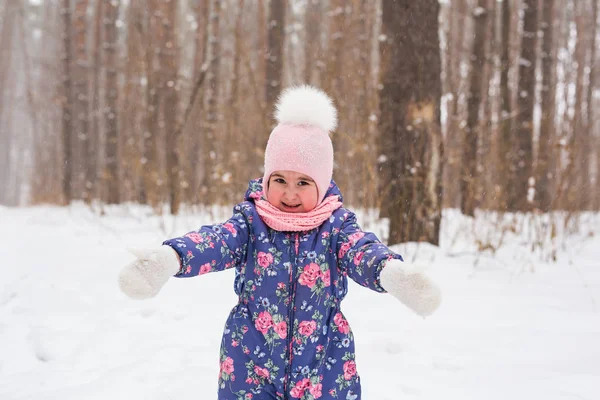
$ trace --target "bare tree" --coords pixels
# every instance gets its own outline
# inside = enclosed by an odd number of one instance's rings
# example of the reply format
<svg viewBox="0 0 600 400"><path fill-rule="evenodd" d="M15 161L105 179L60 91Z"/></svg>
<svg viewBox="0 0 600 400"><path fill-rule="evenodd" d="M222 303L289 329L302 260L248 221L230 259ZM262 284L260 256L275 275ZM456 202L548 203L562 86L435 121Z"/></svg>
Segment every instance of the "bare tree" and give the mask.
<svg viewBox="0 0 600 400"><path fill-rule="evenodd" d="M440 48L438 34L438 15L440 7L437 0L423 0L418 2L404 0L383 3L382 16L382 32L384 39L380 46L381 62L381 107L380 128L382 139L380 153L387 161L382 166L391 170L390 192L383 195L391 201L388 207L390 223L389 243L400 243L410 241L425 241L435 244L439 244L439 229L441 217L441 200L442 142L440 122L441 70Z"/></svg>
<svg viewBox="0 0 600 400"><path fill-rule="evenodd" d="M209 18L210 10L210 0L197 0L194 9L194 14L196 21L196 26L193 81L198 82L200 75L206 73L200 69L205 68L208 61L208 50L210 46L208 39L210 36L210 22ZM200 191L198 190L201 185L203 174L205 174L203 162L200 162L199 165L189 164L190 168L187 173L189 177L190 186L189 195L194 203L200 202ZM189 124L198 127L202 127L203 118L205 113L204 101L206 88L202 87L193 103L194 114L190 117L194 120ZM195 160L201 160L207 156L203 151L201 137L205 132L195 132L190 136L190 159Z"/></svg>
<svg viewBox="0 0 600 400"><path fill-rule="evenodd" d="M304 55L304 81L308 84L318 82L320 68L318 62L323 56L323 51L321 43L321 31L323 16L323 9L322 11L323 2L316 0L307 0L304 28L305 26Z"/></svg>
<svg viewBox="0 0 600 400"><path fill-rule="evenodd" d="M528 200L529 192L529 181L532 176L533 160L533 121L535 101L535 77L537 54L536 49L538 4L538 0L523 0L523 30L521 43L521 51L519 63L518 106L516 149L516 158L514 167L517 172L514 178L515 197L509 200L509 208L513 210L526 211L531 207Z"/></svg>
<svg viewBox="0 0 600 400"><path fill-rule="evenodd" d="M67 204L72 200L74 195L73 190L73 179L74 171L72 146L73 136L73 127L72 123L73 107L71 64L72 57L71 36L71 17L70 0L63 0L61 9L63 26L63 74L62 79L63 85L62 108L62 133L63 155L63 164L64 168L63 177L63 194L64 200Z"/></svg>
<svg viewBox="0 0 600 400"><path fill-rule="evenodd" d="M591 179L592 173L590 160L592 155L596 154L596 169L600 172L599 162L600 156L597 151L593 151L594 139L598 141L598 137L594 138L595 126L595 118L596 116L594 102L594 92L597 88L596 63L597 50L598 16L598 0L591 0L591 18L588 36L589 44L589 75L586 98L587 99L585 129L587 137L587 145L584 151L588 154L583 155L585 160L583 168L583 178L586 182L585 186L591 185ZM594 190L584 190L587 194L583 199L584 201L580 209L587 210L593 209L594 195L593 197ZM596 175L596 182L600 181L600 176Z"/></svg>
<svg viewBox="0 0 600 400"><path fill-rule="evenodd" d="M268 56L266 66L266 85L265 89L266 109L268 113L272 112L276 101L282 89L283 61L283 52L285 40L285 34L284 30L286 17L287 1L271 1L269 8L268 33Z"/></svg>
<svg viewBox="0 0 600 400"><path fill-rule="evenodd" d="M104 16L103 6L105 2L102 0L96 0L95 9L94 34L93 41L92 61L91 110L90 109L92 123L90 129L90 135L87 141L87 167L86 176L91 185L91 191L90 196L93 198L100 198L99 190L100 191L98 167L99 159L98 151L95 150L100 147L101 125L101 103L101 91L102 57L103 25L102 21Z"/></svg>
<svg viewBox="0 0 600 400"><path fill-rule="evenodd" d="M14 22L16 18L16 9L15 4L11 2L4 5L1 16L0 37L0 184L3 188L8 188L8 184L13 171L13 166L11 160L11 151L13 147L13 136L10 127L12 116L5 104L12 104L10 98L14 94L10 84L10 72L13 54ZM0 191L0 204L11 204L10 198L12 194L6 189ZM8 97L9 102L5 103L5 97Z"/></svg>
<svg viewBox="0 0 600 400"><path fill-rule="evenodd" d="M221 4L220 0L215 0L212 4L208 54L209 52L210 61L207 78L207 82L208 86L206 92L207 109L206 124L204 131L205 170L204 182L202 192L206 194L202 199L204 204L213 204L217 199L217 183L223 172L220 166L219 156L217 153L217 138L218 106L220 67L220 59L219 55L221 50L220 43L218 39L220 22Z"/></svg>
<svg viewBox="0 0 600 400"><path fill-rule="evenodd" d="M499 188L498 195L501 209L507 208L509 204L509 199L515 198L514 189L511 183L514 176L513 145L514 141L512 133L513 119L512 113L511 92L509 82L509 76L511 60L510 55L511 11L509 0L502 0L501 27L501 42L500 83L501 100L500 103L500 116L498 148L498 160L499 164L497 184Z"/></svg>
<svg viewBox="0 0 600 400"><path fill-rule="evenodd" d="M536 168L536 193L537 207L544 212L550 211L552 204L551 181L554 177L551 172L549 161L553 157L555 130L554 131L555 107L555 57L553 45L554 0L543 0L541 28L543 34L541 54L542 77L541 110L540 134L538 142L538 152Z"/></svg>
<svg viewBox="0 0 600 400"><path fill-rule="evenodd" d="M181 202L181 184L183 180L183 172L180 161L182 153L180 151L181 131L178 127L177 121L179 100L178 89L179 91L178 76L179 69L178 60L178 47L176 35L176 13L177 1L162 1L159 9L161 13L163 27L162 31L164 35L161 41L161 48L159 61L164 79L165 84L163 88L162 113L164 120L164 126L166 130L165 142L167 173L169 184L169 201L171 214L178 214Z"/></svg>
<svg viewBox="0 0 600 400"><path fill-rule="evenodd" d="M479 116L482 100L482 92L484 85L484 74L483 68L485 61L485 55L486 25L488 22L488 11L486 8L486 0L479 0L477 6L473 12L473 16L475 20L474 38L471 59L470 84L468 96L468 110L467 124L463 138L463 151L460 186L461 188L461 210L464 215L474 216L475 206L476 208L477 159L477 155L479 131Z"/></svg>
<svg viewBox="0 0 600 400"><path fill-rule="evenodd" d="M596 66L597 56L597 48L598 42L597 38L598 30L598 0L592 0L592 27L590 30L591 42L589 80L587 98L587 127L590 132L595 132L596 145L594 150L596 170L595 175L595 188L593 198L594 200L590 207L596 211L600 211L600 132L598 132L598 123L597 119L598 115L595 111L598 103L593 94L598 90L598 79L597 75L599 70Z"/></svg>
<svg viewBox="0 0 600 400"><path fill-rule="evenodd" d="M465 85L461 71L465 68L462 63L466 63L465 57L468 53L466 44L469 30L469 20L465 18L468 14L468 0L452 0L449 6L446 51L447 56L445 62L444 81L449 98L446 108L448 116L445 128L444 173L444 182L456 182L460 180L460 173L462 146L463 116L461 112L461 100ZM460 190L459 185L451 184L444 187L444 201L446 207L460 207Z"/></svg>
<svg viewBox="0 0 600 400"><path fill-rule="evenodd" d="M109 204L114 204L119 202L119 181L118 134L117 101L118 97L116 53L117 39L116 22L120 4L119 0L105 0L104 9L104 39L103 46L105 53L105 80L106 88L105 99L104 118L106 129L106 143L105 166L104 176L106 191L106 202Z"/></svg>
<svg viewBox="0 0 600 400"><path fill-rule="evenodd" d="M74 94L73 99L73 112L74 116L73 123L75 143L74 144L76 162L75 167L77 178L77 197L89 201L91 196L92 183L89 176L86 176L86 172L90 170L89 164L94 164L93 155L86 153L89 147L87 143L90 139L89 128L90 117L89 110L89 95L88 91L89 83L89 64L87 47L86 42L88 29L87 16L88 0L76 0L73 19L73 38L74 52L73 50L74 63L72 67L73 85Z"/></svg>

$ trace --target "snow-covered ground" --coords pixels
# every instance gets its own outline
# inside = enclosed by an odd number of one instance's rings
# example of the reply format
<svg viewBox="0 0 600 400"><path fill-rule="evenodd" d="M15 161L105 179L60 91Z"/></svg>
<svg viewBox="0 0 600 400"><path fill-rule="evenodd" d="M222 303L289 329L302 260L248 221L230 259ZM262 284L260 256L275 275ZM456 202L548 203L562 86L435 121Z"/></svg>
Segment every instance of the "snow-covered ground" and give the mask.
<svg viewBox="0 0 600 400"><path fill-rule="evenodd" d="M152 216L143 207L117 207L102 217L79 205L68 208L42 207L12 209L0 207L0 400L41 399L200 399L216 399L217 358L223 324L236 299L232 285L232 270L191 279L172 279L156 299L140 302L129 300L119 290L115 280L121 267L132 259L125 247L153 245L206 223L221 220L225 215L219 212L189 215L175 219ZM592 216L577 223L580 229L569 238L553 235L538 241L548 231L541 222L519 235L507 228L499 230L479 221L474 223L449 210L443 223L441 248L425 245L398 245L396 250L427 265L429 274L443 288L443 305L435 315L425 320L412 314L393 298L353 285L343 307L356 335L358 372L362 375L364 400L408 399L513 400L600 399L600 216ZM363 225L385 235L382 223L363 221ZM499 245L499 251L478 253L474 249ZM557 259L555 263L544 262L553 252Z"/></svg>

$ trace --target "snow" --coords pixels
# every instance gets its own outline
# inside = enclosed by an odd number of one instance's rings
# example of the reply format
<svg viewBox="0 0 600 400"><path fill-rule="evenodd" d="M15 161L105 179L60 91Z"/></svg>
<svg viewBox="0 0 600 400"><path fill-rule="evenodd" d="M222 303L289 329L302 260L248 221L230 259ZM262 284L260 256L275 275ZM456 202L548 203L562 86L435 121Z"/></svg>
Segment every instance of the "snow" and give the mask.
<svg viewBox="0 0 600 400"><path fill-rule="evenodd" d="M570 236L560 229L551 236L537 227L551 222L516 220L517 234L507 221L484 215L477 221L466 219L453 210L446 210L442 227L442 246L407 244L395 246L410 261L416 259L442 288L444 299L440 310L427 320L417 317L392 298L352 285L343 307L356 336L358 369L362 378L364 400L409 399L528 399L598 399L600 388L600 217L592 215L580 219ZM206 223L224 220L226 213L216 208L176 218L152 216L147 209L130 205L111 208L102 216L82 206L63 207L0 208L0 400L39 399L215 399L218 355L222 326L236 300L232 286L232 270L191 279L172 279L154 300L132 301L117 290L116 278L121 267L133 258L125 249L134 246L150 246ZM385 225L370 218L362 224L385 236ZM482 246L476 239L499 246L496 252L476 252ZM538 242L553 249L529 251ZM495 229L487 222L494 221L503 228ZM545 262L552 253L558 262Z"/></svg>

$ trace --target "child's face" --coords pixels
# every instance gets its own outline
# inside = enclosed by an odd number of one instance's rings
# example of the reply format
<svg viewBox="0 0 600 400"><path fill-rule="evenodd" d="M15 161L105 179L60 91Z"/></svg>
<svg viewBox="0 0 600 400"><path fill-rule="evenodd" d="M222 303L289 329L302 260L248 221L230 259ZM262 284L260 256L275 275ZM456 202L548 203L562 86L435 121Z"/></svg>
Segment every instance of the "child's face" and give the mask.
<svg viewBox="0 0 600 400"><path fill-rule="evenodd" d="M298 213L308 212L312 210L316 207L318 198L318 191L315 182L309 177L303 174L292 171L275 171L269 178L267 197L270 204L285 212Z"/></svg>

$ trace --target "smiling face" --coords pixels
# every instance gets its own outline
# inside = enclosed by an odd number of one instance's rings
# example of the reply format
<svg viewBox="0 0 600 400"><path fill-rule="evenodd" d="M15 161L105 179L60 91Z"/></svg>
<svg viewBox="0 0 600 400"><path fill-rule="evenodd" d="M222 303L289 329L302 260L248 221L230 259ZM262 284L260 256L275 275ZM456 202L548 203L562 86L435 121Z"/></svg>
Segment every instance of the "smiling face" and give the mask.
<svg viewBox="0 0 600 400"><path fill-rule="evenodd" d="M316 184L311 178L303 174L292 171L275 171L270 175L267 194L268 202L283 212L298 213L303 213L311 211L316 207L318 199L318 192Z"/></svg>

